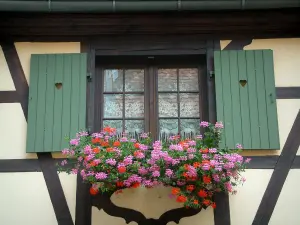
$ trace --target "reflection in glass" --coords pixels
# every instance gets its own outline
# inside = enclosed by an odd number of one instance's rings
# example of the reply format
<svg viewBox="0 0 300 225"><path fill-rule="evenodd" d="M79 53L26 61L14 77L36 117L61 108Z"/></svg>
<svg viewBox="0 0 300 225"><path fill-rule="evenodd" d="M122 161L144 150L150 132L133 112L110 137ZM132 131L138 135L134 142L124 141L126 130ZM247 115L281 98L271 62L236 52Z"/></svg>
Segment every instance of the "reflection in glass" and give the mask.
<svg viewBox="0 0 300 225"><path fill-rule="evenodd" d="M104 92L122 92L123 90L123 71L121 70L111 69L109 70L104 70Z"/></svg>
<svg viewBox="0 0 300 225"><path fill-rule="evenodd" d="M144 117L144 97L143 95L133 94L126 94L125 97L125 117L128 118L135 118Z"/></svg>
<svg viewBox="0 0 300 225"><path fill-rule="evenodd" d="M185 68L183 69L179 69L179 90L182 91L197 91L199 90L198 81L198 69L194 68Z"/></svg>
<svg viewBox="0 0 300 225"><path fill-rule="evenodd" d="M125 133L140 133L144 132L144 120L125 120Z"/></svg>
<svg viewBox="0 0 300 225"><path fill-rule="evenodd" d="M177 70L175 69L159 69L158 72L158 91L177 91Z"/></svg>
<svg viewBox="0 0 300 225"><path fill-rule="evenodd" d="M199 96L198 94L186 93L181 93L180 96L180 116L183 117L199 117Z"/></svg>
<svg viewBox="0 0 300 225"><path fill-rule="evenodd" d="M117 133L121 133L122 131L122 120L103 120L103 127L109 126L110 127L116 128L117 129Z"/></svg>
<svg viewBox="0 0 300 225"><path fill-rule="evenodd" d="M138 69L128 69L130 70L125 70L125 92L129 92L136 91L134 92L140 91L144 91L144 70Z"/></svg>
<svg viewBox="0 0 300 225"><path fill-rule="evenodd" d="M177 98L177 94L168 93L164 94L159 94L158 104L159 110L159 117L177 117L178 115L178 107Z"/></svg>
<svg viewBox="0 0 300 225"><path fill-rule="evenodd" d="M173 135L178 134L178 119L160 119L159 122L160 134L169 135Z"/></svg>
<svg viewBox="0 0 300 225"><path fill-rule="evenodd" d="M180 123L181 134L186 134L193 133L195 136L195 134L199 134L200 132L200 125L199 127L200 120L198 119L182 119L181 118Z"/></svg>
<svg viewBox="0 0 300 225"><path fill-rule="evenodd" d="M120 94L110 94L108 95L104 95L104 118L122 118L123 105L122 98L123 100L123 96Z"/></svg>

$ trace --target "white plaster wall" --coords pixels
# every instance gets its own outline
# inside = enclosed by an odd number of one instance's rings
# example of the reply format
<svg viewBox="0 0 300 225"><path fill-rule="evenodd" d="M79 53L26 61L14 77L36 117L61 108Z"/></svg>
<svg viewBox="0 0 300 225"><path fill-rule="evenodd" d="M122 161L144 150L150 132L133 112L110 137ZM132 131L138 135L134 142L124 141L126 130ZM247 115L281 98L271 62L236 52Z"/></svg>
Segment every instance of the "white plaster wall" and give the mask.
<svg viewBox="0 0 300 225"><path fill-rule="evenodd" d="M230 207L231 225L248 225L252 224L253 220L269 181L272 174L273 170L261 169L262 170L254 169L247 169L243 174L247 180L242 187L241 185L236 189L238 194L234 195L230 195Z"/></svg>
<svg viewBox="0 0 300 225"><path fill-rule="evenodd" d="M42 172L33 172L31 173L0 173L0 178L1 182L0 189L0 225L18 225L20 224L25 225L57 225L57 222L52 205L44 179Z"/></svg>
<svg viewBox="0 0 300 225"><path fill-rule="evenodd" d="M0 45L0 91L8 91L15 90L15 87L8 68L6 60L3 53L2 47Z"/></svg>
<svg viewBox="0 0 300 225"><path fill-rule="evenodd" d="M20 103L0 103L0 141L1 145L0 152L0 159L13 159L32 158L36 158L36 154L26 154L26 134L27 124Z"/></svg>
<svg viewBox="0 0 300 225"><path fill-rule="evenodd" d="M299 225L300 223L300 196L299 187L300 183L299 180L300 174L300 170L298 169L292 169L294 170L290 170L288 176L282 189L278 200L276 205L269 223L269 225Z"/></svg>

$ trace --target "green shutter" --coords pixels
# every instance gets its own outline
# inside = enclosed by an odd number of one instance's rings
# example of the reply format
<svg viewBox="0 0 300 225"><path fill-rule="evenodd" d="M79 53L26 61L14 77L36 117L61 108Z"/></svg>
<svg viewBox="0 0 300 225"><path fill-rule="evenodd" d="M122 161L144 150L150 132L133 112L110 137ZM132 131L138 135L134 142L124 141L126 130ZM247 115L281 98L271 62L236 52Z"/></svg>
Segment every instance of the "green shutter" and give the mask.
<svg viewBox="0 0 300 225"><path fill-rule="evenodd" d="M28 119L27 134L27 141L26 152L53 152L60 151L69 145L64 137L74 137L77 131L86 129L85 125L86 113L86 87L87 65L87 58L86 54L81 54L47 54L39 55L35 54L31 56L30 80L29 93Z"/></svg>
<svg viewBox="0 0 300 225"><path fill-rule="evenodd" d="M277 112L273 60L273 54L272 50L259 50L235 51L231 51L218 51L214 52L215 75L216 95L217 119L224 122L224 131L221 146L226 146L233 149L237 143L241 143L245 149L280 149ZM242 86L240 81L247 81L246 85Z"/></svg>

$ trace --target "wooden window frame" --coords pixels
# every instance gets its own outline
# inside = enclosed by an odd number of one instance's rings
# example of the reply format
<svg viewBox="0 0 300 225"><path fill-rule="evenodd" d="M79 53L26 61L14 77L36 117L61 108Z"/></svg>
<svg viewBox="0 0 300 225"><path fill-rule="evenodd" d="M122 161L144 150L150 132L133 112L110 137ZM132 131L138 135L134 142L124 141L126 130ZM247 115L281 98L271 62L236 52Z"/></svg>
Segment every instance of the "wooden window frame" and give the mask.
<svg viewBox="0 0 300 225"><path fill-rule="evenodd" d="M174 68L178 69L183 68L198 68L198 73L199 91L195 92L195 93L199 94L199 118L202 120L208 120L208 93L207 89L206 58L205 54L185 55L163 55L152 56L147 54L142 56L105 56L97 57L95 61L95 80L94 100L95 114L100 114L95 117L94 124L95 130L100 130L102 127L104 116L103 118L104 90L104 69L133 69L135 68L144 69L144 100L145 108L144 125L145 131L150 132L154 138L158 138L159 131L158 116L158 93L157 72L159 68ZM180 114L177 118L180 122ZM126 118L122 118L123 122ZM157 121L154 123L149 121ZM177 89L177 94L180 92ZM114 92L110 92L112 95ZM123 130L124 128L124 122L123 124Z"/></svg>

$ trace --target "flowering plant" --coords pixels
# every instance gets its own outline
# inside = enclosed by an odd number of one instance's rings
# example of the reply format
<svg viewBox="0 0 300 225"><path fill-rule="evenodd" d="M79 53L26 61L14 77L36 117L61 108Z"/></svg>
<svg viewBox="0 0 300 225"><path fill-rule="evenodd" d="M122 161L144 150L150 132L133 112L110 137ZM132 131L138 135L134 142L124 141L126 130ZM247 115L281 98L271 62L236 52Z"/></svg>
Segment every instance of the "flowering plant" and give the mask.
<svg viewBox="0 0 300 225"><path fill-rule="evenodd" d="M100 192L120 192L124 188L136 188L140 186L148 188L154 187L160 185L173 186L171 196L177 199L175 200L182 203L187 207L196 208L205 208L209 206L216 207L216 205L213 201L213 197L216 192L223 192L236 193L233 187L245 181L240 172L244 171L246 165L251 159L244 160L239 153L242 147L238 144L236 149L218 148L223 126L220 122L213 124L204 121L199 124L206 131L203 135L199 135L192 139L181 138L180 136L172 136L166 141L152 141L147 133L141 134L138 140L134 139L129 139L124 135L118 139L115 128L105 127L102 132L98 133L89 134L85 132L79 132L75 139L70 140L70 148L62 151L67 156L67 160L62 161L62 166L68 163L73 163L72 167L68 167L67 172L75 174L79 171L84 181L92 184L90 191L91 195Z"/></svg>

